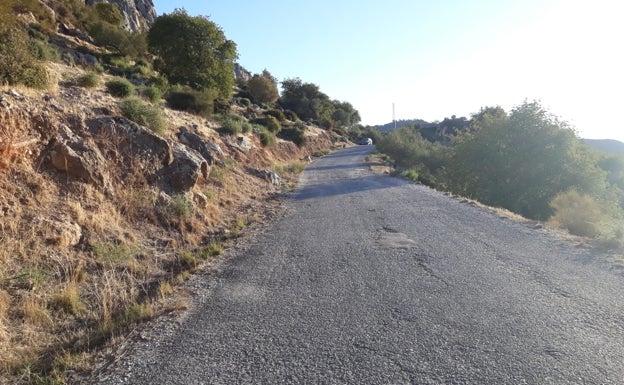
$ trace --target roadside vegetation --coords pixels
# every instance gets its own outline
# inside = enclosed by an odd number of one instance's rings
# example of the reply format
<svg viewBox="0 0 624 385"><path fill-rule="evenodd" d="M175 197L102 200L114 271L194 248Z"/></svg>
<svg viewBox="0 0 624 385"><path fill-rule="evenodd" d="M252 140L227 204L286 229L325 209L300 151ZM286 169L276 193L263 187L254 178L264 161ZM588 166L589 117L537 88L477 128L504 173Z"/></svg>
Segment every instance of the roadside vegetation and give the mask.
<svg viewBox="0 0 624 385"><path fill-rule="evenodd" d="M67 384L68 374L90 372L94 352L116 341L142 321L187 307L179 288L193 273L209 264L253 224L270 217L275 195L291 187L306 163L298 160L308 154L325 154L335 141L345 140L338 135L359 123L359 115L349 103L332 100L315 85L296 80L281 82L286 97L279 97L280 82L266 70L245 80L234 78L234 63L238 56L236 44L227 38L219 26L205 17L189 16L183 9L159 16L150 28L132 32L119 28L124 18L115 6L103 1L93 5L71 0L0 0L0 203L0 384ZM174 193L158 188L158 178L147 178L141 171L154 165L110 161L105 168L110 177L104 189L51 167L46 159L49 144L59 142L59 126L72 139L84 133L86 119L117 114L148 128L169 143L179 142L182 130L214 146L202 149L216 154L190 191ZM97 140L104 144L91 154L94 161L104 161L123 152L123 138L113 135L103 138L85 136L77 149L92 148ZM280 173L281 186L274 186L254 173L258 169L271 169ZM308 97L323 102L309 107Z"/></svg>
<svg viewBox="0 0 624 385"><path fill-rule="evenodd" d="M550 114L538 102L525 102L508 113L499 107L488 107L473 115L470 120L457 118L445 119L445 136L439 127L434 133L417 125L409 126L381 135L377 140L377 149L392 158L405 177L436 188L474 199L487 205L504 208L528 218L543 221L567 230L572 234L595 239L597 245L621 250L624 246L624 157L596 152L580 141L571 127Z"/></svg>

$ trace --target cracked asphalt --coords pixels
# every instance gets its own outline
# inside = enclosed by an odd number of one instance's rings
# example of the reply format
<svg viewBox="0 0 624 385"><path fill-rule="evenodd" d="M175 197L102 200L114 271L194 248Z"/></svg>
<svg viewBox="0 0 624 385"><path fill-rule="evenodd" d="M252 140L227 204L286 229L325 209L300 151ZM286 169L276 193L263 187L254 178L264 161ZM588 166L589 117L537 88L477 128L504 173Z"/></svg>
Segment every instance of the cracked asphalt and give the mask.
<svg viewBox="0 0 624 385"><path fill-rule="evenodd" d="M591 252L560 239L535 225L516 222L439 192L392 177L372 174L363 160L373 147L361 146L340 151L311 163L301 178L299 188L289 197L287 213L260 233L251 244L220 265L217 274L196 276L197 295L191 308L178 320L160 320L96 382L107 384L618 384L624 383L624 283L623 273Z"/></svg>

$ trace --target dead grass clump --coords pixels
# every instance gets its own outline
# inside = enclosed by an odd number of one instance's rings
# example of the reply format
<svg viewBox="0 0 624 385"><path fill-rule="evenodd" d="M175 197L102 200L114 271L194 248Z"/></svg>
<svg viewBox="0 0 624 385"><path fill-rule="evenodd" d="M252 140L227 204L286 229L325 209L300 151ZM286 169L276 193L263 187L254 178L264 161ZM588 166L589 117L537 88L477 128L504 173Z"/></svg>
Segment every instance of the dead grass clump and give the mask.
<svg viewBox="0 0 624 385"><path fill-rule="evenodd" d="M78 316L82 314L86 311L86 305L81 299L78 287L75 283L68 283L65 287L55 294L49 302L50 307L64 312L71 315Z"/></svg>
<svg viewBox="0 0 624 385"><path fill-rule="evenodd" d="M23 308L22 310L24 321L31 325L37 326L43 328L48 328L52 327L54 323L53 319L45 305L42 301L34 296L29 296L23 300Z"/></svg>
<svg viewBox="0 0 624 385"><path fill-rule="evenodd" d="M8 313L11 306L11 297L8 292L4 290L0 290L0 342L6 341L7 337L7 329Z"/></svg>

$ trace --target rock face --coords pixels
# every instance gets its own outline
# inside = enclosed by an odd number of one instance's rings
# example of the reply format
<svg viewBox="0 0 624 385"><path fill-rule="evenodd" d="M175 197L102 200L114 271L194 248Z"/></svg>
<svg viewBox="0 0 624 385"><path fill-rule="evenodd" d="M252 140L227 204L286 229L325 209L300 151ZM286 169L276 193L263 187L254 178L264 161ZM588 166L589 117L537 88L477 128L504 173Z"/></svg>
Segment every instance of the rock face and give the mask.
<svg viewBox="0 0 624 385"><path fill-rule="evenodd" d="M250 72L243 67L239 64L235 62L235 70L234 68L235 75L235 79L237 80L248 81L252 76L251 72Z"/></svg>
<svg viewBox="0 0 624 385"><path fill-rule="evenodd" d="M163 187L166 191L176 193L187 192L196 184L200 176L207 178L210 170L207 162L201 154L194 150L180 143L174 142L172 143L174 158L173 163L163 169L161 173L161 178L164 183Z"/></svg>
<svg viewBox="0 0 624 385"><path fill-rule="evenodd" d="M61 128L61 135L53 142L50 158L52 164L57 170L65 172L106 191L109 187L110 183L107 176L104 172L106 161L96 146L89 143L84 139L72 133L68 127L65 126Z"/></svg>
<svg viewBox="0 0 624 385"><path fill-rule="evenodd" d="M172 147L168 141L149 130L123 117L117 116L107 116L86 121L88 132L101 147L109 149L105 155L108 160L114 162L120 169L122 175L135 174L141 174L149 180L164 167L170 165L174 159Z"/></svg>
<svg viewBox="0 0 624 385"><path fill-rule="evenodd" d="M101 2L107 2L116 6L120 11L124 18L122 25L122 28L133 31L146 31L156 18L157 14L152 0L86 0L86 4L90 5Z"/></svg>
<svg viewBox="0 0 624 385"><path fill-rule="evenodd" d="M180 127L177 135L180 142L200 153L210 166L223 159L224 154L219 145L213 142L205 140L201 136L190 131L185 127Z"/></svg>

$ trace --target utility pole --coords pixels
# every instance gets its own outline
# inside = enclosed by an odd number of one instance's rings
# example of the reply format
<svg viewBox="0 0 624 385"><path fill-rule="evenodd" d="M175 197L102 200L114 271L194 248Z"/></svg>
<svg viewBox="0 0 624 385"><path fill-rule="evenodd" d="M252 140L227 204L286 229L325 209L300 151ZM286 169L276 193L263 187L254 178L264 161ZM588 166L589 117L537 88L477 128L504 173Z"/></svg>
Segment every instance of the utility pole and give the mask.
<svg viewBox="0 0 624 385"><path fill-rule="evenodd" d="M394 129L395 131L397 127L396 127L395 110L395 105L393 101L392 106L392 115L394 127Z"/></svg>

